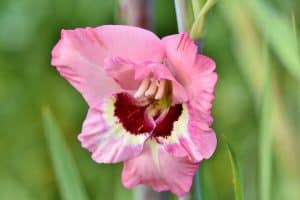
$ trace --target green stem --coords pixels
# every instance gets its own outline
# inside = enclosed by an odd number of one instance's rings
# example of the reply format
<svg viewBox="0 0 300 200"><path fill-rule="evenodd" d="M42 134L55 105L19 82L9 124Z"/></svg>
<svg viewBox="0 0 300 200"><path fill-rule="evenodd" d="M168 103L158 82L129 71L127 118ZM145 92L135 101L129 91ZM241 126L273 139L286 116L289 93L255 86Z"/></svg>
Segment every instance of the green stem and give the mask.
<svg viewBox="0 0 300 200"><path fill-rule="evenodd" d="M188 21L186 0L174 0L175 5L176 15L178 29L178 33L187 31Z"/></svg>
<svg viewBox="0 0 300 200"><path fill-rule="evenodd" d="M200 177L201 169L200 166L196 174L194 182L195 186L195 194L196 200L202 200L201 188Z"/></svg>

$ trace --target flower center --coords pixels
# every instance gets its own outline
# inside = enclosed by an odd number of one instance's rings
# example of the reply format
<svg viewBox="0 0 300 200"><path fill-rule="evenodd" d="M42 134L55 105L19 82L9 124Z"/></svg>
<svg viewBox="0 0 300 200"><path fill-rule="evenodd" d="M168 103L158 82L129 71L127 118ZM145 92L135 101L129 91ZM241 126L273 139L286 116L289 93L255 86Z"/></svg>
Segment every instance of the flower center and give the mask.
<svg viewBox="0 0 300 200"><path fill-rule="evenodd" d="M136 99L130 95L126 93L118 93L116 96L114 116L118 117L119 121L126 130L130 133L136 135L147 133L151 133L151 137L166 137L170 136L173 129L173 125L175 121L177 121L182 112L182 105L178 104L170 107L170 104L166 104L160 100L148 99L144 101L140 101Z"/></svg>

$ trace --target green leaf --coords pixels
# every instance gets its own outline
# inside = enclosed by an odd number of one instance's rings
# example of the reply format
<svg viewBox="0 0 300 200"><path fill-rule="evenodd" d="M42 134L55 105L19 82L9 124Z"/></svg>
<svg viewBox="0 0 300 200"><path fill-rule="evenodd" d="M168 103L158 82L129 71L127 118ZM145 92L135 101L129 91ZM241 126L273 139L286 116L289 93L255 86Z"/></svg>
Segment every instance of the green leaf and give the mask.
<svg viewBox="0 0 300 200"><path fill-rule="evenodd" d="M289 72L299 80L300 80L300 63L298 55L297 46L297 41L294 36L293 28L288 18L281 16L276 12L269 6L268 6L266 2L257 0L253 0L249 1L244 1L246 2L251 13L255 20L256 24L266 38L267 42L271 45L272 48Z"/></svg>
<svg viewBox="0 0 300 200"><path fill-rule="evenodd" d="M200 4L200 0L192 0L192 6L194 17L195 19L200 11L201 5Z"/></svg>
<svg viewBox="0 0 300 200"><path fill-rule="evenodd" d="M190 33L191 38L195 40L201 38L203 33L205 18L206 15L210 9L214 6L217 1L218 0L207 0L203 6L197 14L196 14L194 23L193 24L191 28ZM195 7L193 3L193 8L194 12L197 12L196 5ZM197 6L200 7L200 6L201 5Z"/></svg>
<svg viewBox="0 0 300 200"><path fill-rule="evenodd" d="M228 142L227 142L225 137L223 138L226 145L226 147L229 157L231 165L232 171L234 190L235 200L243 200L243 196L242 185L240 171L239 164L237 160L234 152Z"/></svg>
<svg viewBox="0 0 300 200"><path fill-rule="evenodd" d="M43 123L46 136L46 141L47 141L54 169L62 199L67 200L84 200L88 199L86 194L81 180L75 163L67 146L63 139L62 134L52 114L48 108L43 113Z"/></svg>

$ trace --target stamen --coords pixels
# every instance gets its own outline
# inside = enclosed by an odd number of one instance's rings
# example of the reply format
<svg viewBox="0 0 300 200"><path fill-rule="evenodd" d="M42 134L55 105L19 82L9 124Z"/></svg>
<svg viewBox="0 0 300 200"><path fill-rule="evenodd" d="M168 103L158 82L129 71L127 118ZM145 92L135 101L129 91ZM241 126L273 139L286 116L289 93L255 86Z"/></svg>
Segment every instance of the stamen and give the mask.
<svg viewBox="0 0 300 200"><path fill-rule="evenodd" d="M152 96L156 93L157 89L157 85L156 81L152 81L148 89L145 93L145 96Z"/></svg>
<svg viewBox="0 0 300 200"><path fill-rule="evenodd" d="M143 80L138 89L134 95L135 98L139 98L143 96L144 96L145 92L148 88L151 82L150 79L146 78L148 79Z"/></svg>
<svg viewBox="0 0 300 200"><path fill-rule="evenodd" d="M152 101L150 98L143 96L142 97L135 99L137 100L137 104L142 107L144 107L150 104Z"/></svg>
<svg viewBox="0 0 300 200"><path fill-rule="evenodd" d="M167 81L165 80L161 80L159 84L158 89L156 93L155 98L157 100L161 99L165 94L166 90L166 85Z"/></svg>

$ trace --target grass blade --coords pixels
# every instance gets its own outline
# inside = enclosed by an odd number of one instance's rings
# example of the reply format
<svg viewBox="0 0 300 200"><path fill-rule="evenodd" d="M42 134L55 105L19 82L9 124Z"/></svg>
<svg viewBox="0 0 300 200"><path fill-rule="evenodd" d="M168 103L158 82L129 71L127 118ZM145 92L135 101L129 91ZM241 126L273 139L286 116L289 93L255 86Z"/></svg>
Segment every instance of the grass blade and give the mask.
<svg viewBox="0 0 300 200"><path fill-rule="evenodd" d="M285 18L272 10L270 6L268 6L264 1L252 0L250 1L246 1L252 15L255 19L256 23L258 27L263 33L266 38L267 42L271 45L272 48L289 72L299 80L300 80L300 62L298 58L297 45L294 35L293 28L289 22L288 18Z"/></svg>
<svg viewBox="0 0 300 200"><path fill-rule="evenodd" d="M32 191L29 190L28 186L21 182L13 175L9 173L4 169L1 169L1 172L6 172L4 173L0 173L0 178L1 176L0 183L0 199L4 199L2 200L9 199L28 200L33 200L37 199L32 192Z"/></svg>
<svg viewBox="0 0 300 200"><path fill-rule="evenodd" d="M293 10L291 12L291 19L292 23L291 21L292 27L293 29L294 39L296 42L296 46L298 58L299 62L300 60L299 42L298 37L297 24L295 14Z"/></svg>
<svg viewBox="0 0 300 200"><path fill-rule="evenodd" d="M239 164L233 151L231 147L228 142L227 142L225 138L224 139L226 146L226 148L228 153L231 165L232 171L233 180L234 190L235 200L243 200L243 194L241 178Z"/></svg>
<svg viewBox="0 0 300 200"><path fill-rule="evenodd" d="M67 200L86 200L88 199L84 189L77 170L76 165L68 149L66 144L63 139L62 134L54 118L49 109L46 109L43 113L43 123L46 136L46 141L47 141L54 169L62 199Z"/></svg>
<svg viewBox="0 0 300 200"><path fill-rule="evenodd" d="M264 76L264 87L262 99L261 116L260 115L261 120L260 125L259 153L260 165L259 169L260 173L260 199L267 200L271 199L271 178L272 170L271 166L272 160L272 145L271 122L271 117L272 119L271 110L272 105L271 96L271 69L269 61L269 58L267 50L265 51Z"/></svg>
<svg viewBox="0 0 300 200"><path fill-rule="evenodd" d="M236 58L240 65L237 65L243 73L244 77L251 89L255 102L256 107L259 115L261 114L261 102L265 87L265 74L263 71L266 63L261 62L265 60L264 53L265 44L261 44L261 41L267 40L265 43L271 44L268 38L261 38L261 35L257 34L253 25L253 16L249 12L246 1L228 0L219 5L223 14L233 32L234 38L237 42L236 51ZM274 193L277 198L279 196L275 192L284 194L284 196L290 195L285 199L291 199L291 194L298 197L293 199L300 199L298 190L293 190L293 188L299 186L299 171L300 165L298 156L299 149L297 145L297 132L294 128L289 119L289 113L283 100L283 96L279 89L280 83L278 79L272 79L272 123L273 131L272 135L274 146L273 151L276 164L280 172L280 176L288 180L296 180L288 182L295 187L285 184L281 185L280 181L276 179L272 180L272 183L278 187ZM245 198L255 199L255 197L249 192L249 188L245 186ZM257 182L260 183L261 177L259 175ZM274 57L270 58L271 61ZM269 48L275 48L271 46ZM266 151L264 154L268 154Z"/></svg>
<svg viewBox="0 0 300 200"><path fill-rule="evenodd" d="M294 36L297 46L297 51L298 59L300 62L300 52L298 36L297 24L295 14L295 13L292 9L291 14L291 22L293 29ZM297 118L299 118L300 116L300 92L298 89L298 93L297 100L298 98L297 111L297 116L298 114ZM297 129L300 129L300 123L297 123ZM299 83L300 85L300 80L298 81Z"/></svg>

